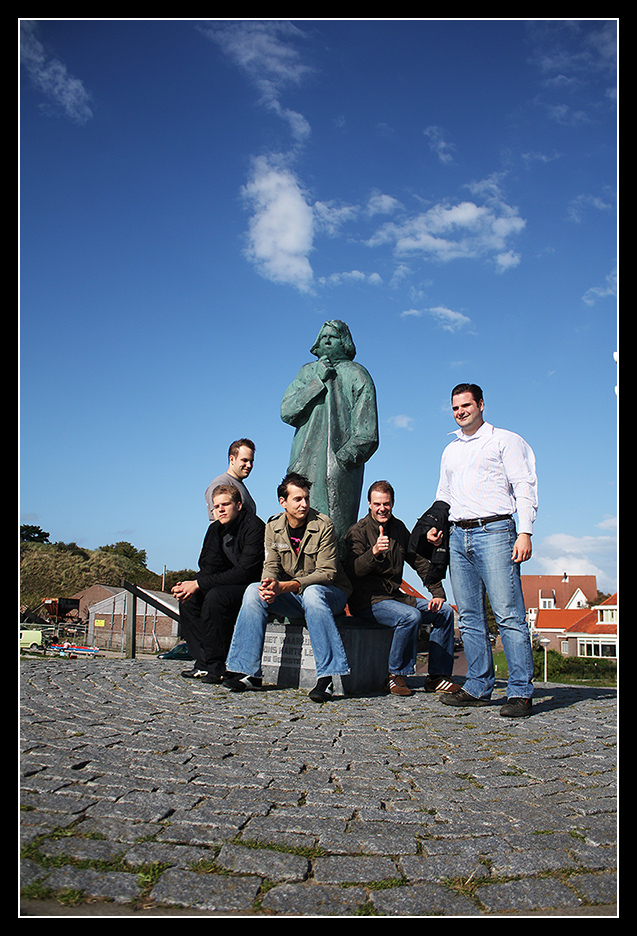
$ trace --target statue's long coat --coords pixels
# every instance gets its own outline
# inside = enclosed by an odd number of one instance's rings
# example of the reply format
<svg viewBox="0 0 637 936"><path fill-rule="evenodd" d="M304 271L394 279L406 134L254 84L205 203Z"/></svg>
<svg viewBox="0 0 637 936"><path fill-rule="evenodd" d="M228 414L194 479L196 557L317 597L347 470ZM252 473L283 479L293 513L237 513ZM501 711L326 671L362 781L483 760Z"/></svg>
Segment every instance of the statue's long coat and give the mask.
<svg viewBox="0 0 637 936"><path fill-rule="evenodd" d="M342 541L349 527L357 521L363 481L364 464L378 448L378 420L375 388L369 372L361 365L349 359L332 363L337 375L324 381L317 375L318 361L304 365L286 391L281 404L281 419L296 429L291 450L289 470L301 474L312 482L311 503L314 508L332 518L338 541Z"/></svg>

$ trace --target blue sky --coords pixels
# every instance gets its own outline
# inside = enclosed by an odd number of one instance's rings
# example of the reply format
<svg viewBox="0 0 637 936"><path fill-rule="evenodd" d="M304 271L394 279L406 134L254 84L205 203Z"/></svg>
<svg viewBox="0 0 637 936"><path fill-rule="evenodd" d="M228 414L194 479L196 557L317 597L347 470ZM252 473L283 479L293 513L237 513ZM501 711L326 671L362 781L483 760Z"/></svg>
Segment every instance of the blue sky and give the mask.
<svg viewBox="0 0 637 936"><path fill-rule="evenodd" d="M453 429L448 392L461 380L482 385L489 422L522 434L536 452L540 492L533 556L522 573L595 573L602 591L617 588L617 209L616 20L73 20L21 21L20 168L20 522L40 525L55 540L92 548L125 539L146 552L151 570L195 568L207 521L203 490L226 467L228 442L247 435L257 443L256 463L248 484L264 520L277 509L276 487L287 467L293 430L279 419L280 401L327 318L345 320L377 388L381 446L366 467L366 482L387 477L397 490L395 513L411 526L435 496L441 453Z"/></svg>

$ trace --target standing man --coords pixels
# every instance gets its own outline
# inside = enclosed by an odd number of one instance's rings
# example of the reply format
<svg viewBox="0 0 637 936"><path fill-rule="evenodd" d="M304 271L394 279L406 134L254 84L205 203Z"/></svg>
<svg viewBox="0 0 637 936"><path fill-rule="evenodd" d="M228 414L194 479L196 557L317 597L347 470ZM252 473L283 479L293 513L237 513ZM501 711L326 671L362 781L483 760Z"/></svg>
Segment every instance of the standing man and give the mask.
<svg viewBox="0 0 637 936"><path fill-rule="evenodd" d="M245 485L245 481L251 472L254 464L255 445L250 439L244 438L231 443L228 454L229 462L227 471L223 473L213 480L206 490L205 495L209 518L211 523L215 518L212 500L212 493L217 486L224 484L231 484L239 490L243 507L257 514L256 505Z"/></svg>
<svg viewBox="0 0 637 936"><path fill-rule="evenodd" d="M348 675L349 667L344 648L334 618L344 610L352 588L338 561L336 537L331 519L310 507L310 482L302 476L290 472L282 481L277 492L283 512L268 521L265 531L265 560L261 582L247 588L239 614L226 664L228 674L222 683L233 691L260 688L262 680L261 661L268 615L272 613L294 618L304 615L316 663L317 683L308 695L315 702L329 701L333 693L333 676Z"/></svg>
<svg viewBox="0 0 637 936"><path fill-rule="evenodd" d="M495 428L483 419L484 403L482 390L475 384L460 384L453 389L451 397L453 415L459 427L454 440L443 451L437 499L449 505L449 551L451 584L459 612L459 621L467 663L467 675L463 688L441 698L446 705L487 705L495 684L494 666L486 619L485 598L487 593L497 622L509 671L506 702L499 711L502 716L514 717L532 714L533 656L520 579L520 563L529 559L532 553L531 538L537 507L537 483L534 452L524 440L513 432ZM442 532L434 528L426 536L435 546L442 541ZM513 519L514 512L518 517L518 530Z"/></svg>
<svg viewBox="0 0 637 936"><path fill-rule="evenodd" d="M387 685L391 693L401 696L413 695L404 678L415 673L419 629L424 625L432 625L429 647L429 674L424 682L427 691L453 692L461 688L450 680L454 659L454 609L447 603L444 589L440 581L431 581L429 560L409 552L410 534L403 522L394 516L394 488L386 481L377 481L368 490L368 514L350 528L346 536L346 570L354 588L348 605L352 613L394 630L388 663L389 673ZM401 589L405 561L416 570L433 597L429 601L404 593Z"/></svg>
<svg viewBox="0 0 637 936"><path fill-rule="evenodd" d="M196 579L177 583L172 589L172 594L179 599L179 606L181 630L194 661L193 669L182 674L185 678L199 678L206 683L221 683L235 622L247 584L259 580L264 558L264 523L255 513L243 508L240 493L237 487L229 485L218 485L212 492L212 502L218 521L209 525L199 559L199 572Z"/></svg>

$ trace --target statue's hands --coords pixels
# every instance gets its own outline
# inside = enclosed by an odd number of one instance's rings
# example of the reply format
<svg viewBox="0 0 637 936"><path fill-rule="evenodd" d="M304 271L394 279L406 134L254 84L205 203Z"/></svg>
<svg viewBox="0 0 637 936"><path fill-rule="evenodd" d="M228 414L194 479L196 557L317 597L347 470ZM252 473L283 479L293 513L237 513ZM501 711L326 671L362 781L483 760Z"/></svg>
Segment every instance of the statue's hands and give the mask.
<svg viewBox="0 0 637 936"><path fill-rule="evenodd" d="M327 380L332 378L336 375L336 371L328 357L323 356L318 360L317 375L321 380Z"/></svg>
<svg viewBox="0 0 637 936"><path fill-rule="evenodd" d="M336 459L343 468L354 468L358 463L358 455L345 445L338 450L335 454Z"/></svg>

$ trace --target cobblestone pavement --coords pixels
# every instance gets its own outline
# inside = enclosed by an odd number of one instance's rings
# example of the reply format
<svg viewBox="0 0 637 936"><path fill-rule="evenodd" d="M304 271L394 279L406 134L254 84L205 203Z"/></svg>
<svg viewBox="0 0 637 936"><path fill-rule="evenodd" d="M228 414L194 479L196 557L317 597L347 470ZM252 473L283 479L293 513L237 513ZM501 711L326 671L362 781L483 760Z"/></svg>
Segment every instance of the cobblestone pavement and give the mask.
<svg viewBox="0 0 637 936"><path fill-rule="evenodd" d="M415 696L405 699L387 695L338 699L321 706L310 701L305 690L267 688L241 695L181 678L183 663L164 660L53 659L21 661L21 916L102 915L475 916L497 915L616 916L616 690L538 684L532 718L502 719L498 704L478 709L451 709L422 689L422 679L414 678Z"/></svg>

